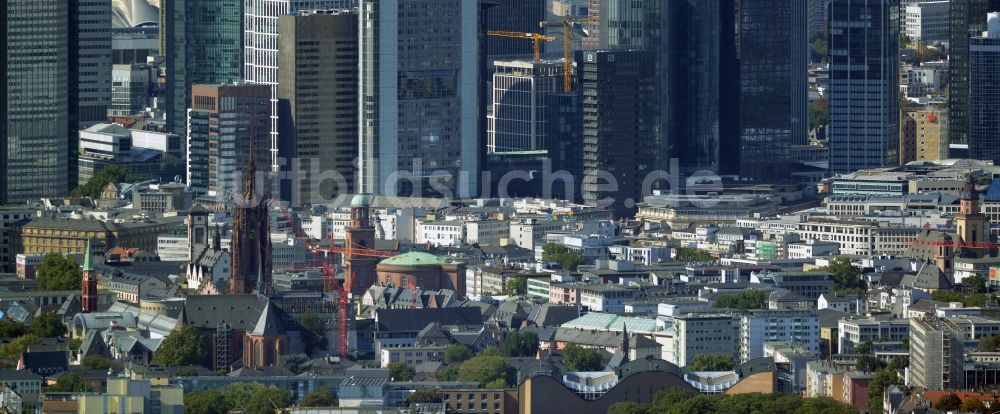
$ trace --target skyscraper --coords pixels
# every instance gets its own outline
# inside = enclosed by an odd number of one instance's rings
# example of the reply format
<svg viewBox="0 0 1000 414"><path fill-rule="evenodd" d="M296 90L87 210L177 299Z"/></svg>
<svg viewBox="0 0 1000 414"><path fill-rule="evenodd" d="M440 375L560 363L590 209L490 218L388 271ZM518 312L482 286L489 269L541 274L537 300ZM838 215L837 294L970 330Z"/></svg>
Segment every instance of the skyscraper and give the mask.
<svg viewBox="0 0 1000 414"><path fill-rule="evenodd" d="M546 19L545 0L490 0L494 5L487 10L484 26L487 31L507 31L531 33L543 33L539 23ZM491 36L486 41L486 48L485 53L490 61L517 56L525 56L533 54L533 43L527 40L496 37Z"/></svg>
<svg viewBox="0 0 1000 414"><path fill-rule="evenodd" d="M492 84L493 104L488 119L488 152L501 152L543 150L547 148L547 114L549 96L562 90L562 63L555 61L536 62L520 61L496 61Z"/></svg>
<svg viewBox="0 0 1000 414"><path fill-rule="evenodd" d="M111 102L111 90L113 57L112 44L112 0L70 0L70 7L76 7L71 11L70 34L70 60L72 67L70 71L70 102L78 107L74 113L78 116L76 124L71 123L71 127L77 130L84 129L107 120L107 112Z"/></svg>
<svg viewBox="0 0 1000 414"><path fill-rule="evenodd" d="M682 172L691 173L703 170L726 173L736 173L739 165L739 66L736 47L735 0L667 0L666 4L664 36L667 40L665 69L666 97L662 102L665 106L665 131L671 156L679 160Z"/></svg>
<svg viewBox="0 0 1000 414"><path fill-rule="evenodd" d="M197 193L213 192L238 194L240 183L246 172L241 168L249 163L251 150L255 159L269 159L269 120L270 87L266 85L239 84L235 85L193 85L191 108L188 112L187 155L187 182L190 188Z"/></svg>
<svg viewBox="0 0 1000 414"><path fill-rule="evenodd" d="M344 0L243 0L243 77L246 82L274 86L278 85L278 20L280 16L303 10L326 10L334 7L338 3L344 3ZM278 166L279 147L278 120L276 90L272 87L270 150L270 168L276 170Z"/></svg>
<svg viewBox="0 0 1000 414"><path fill-rule="evenodd" d="M242 0L164 0L161 4L165 23L161 30L166 48L166 65L168 73L166 89L167 111L167 127L169 131L182 136L186 135L187 109L190 103L191 84L232 84L240 81L242 68Z"/></svg>
<svg viewBox="0 0 1000 414"><path fill-rule="evenodd" d="M807 139L808 62L807 57L807 4L802 0L739 0L739 21L740 133L740 177L746 179L780 179L788 176L792 144L804 145Z"/></svg>
<svg viewBox="0 0 1000 414"><path fill-rule="evenodd" d="M5 51L0 57L4 71L4 119L0 120L0 129L4 129L2 150L4 154L0 176L4 190L0 196L1 203L20 203L37 198L64 195L68 192L71 143L71 112L75 112L76 105L70 105L70 19L71 9L64 0L7 0L2 7L5 17L4 45Z"/></svg>
<svg viewBox="0 0 1000 414"><path fill-rule="evenodd" d="M280 142L293 147L288 153L293 154L292 167L298 194L290 199L297 204L311 204L331 200L338 195L356 193L356 161L358 154L357 124L358 110L358 83L357 12L343 10L327 13L302 12L298 15L281 16L279 22L278 87L280 130ZM344 181L339 183L323 177L342 177Z"/></svg>
<svg viewBox="0 0 1000 414"><path fill-rule="evenodd" d="M900 28L899 17L899 0L833 0L831 4L829 44L830 52L830 140L830 170L835 173L851 172L860 169L894 165L898 162L899 130L898 44Z"/></svg>
<svg viewBox="0 0 1000 414"><path fill-rule="evenodd" d="M656 147L657 94L655 71L651 70L655 63L655 53L648 51L601 50L577 52L577 76L583 97L581 114L583 118L583 170L582 197L587 204L612 208L618 217L629 217L634 211L634 204L642 200L643 182L647 174L655 169Z"/></svg>
<svg viewBox="0 0 1000 414"><path fill-rule="evenodd" d="M950 119L949 130L949 139L952 143L963 144L969 144L969 106L970 102L969 71L969 38L981 36L986 29L987 12L1000 11L1000 0L950 0L949 19L950 23L948 53L948 110Z"/></svg>
<svg viewBox="0 0 1000 414"><path fill-rule="evenodd" d="M970 92L969 109L969 146L971 158L989 160L1000 163L1000 14L990 13L987 31L980 36L971 38L969 46L969 78Z"/></svg>
<svg viewBox="0 0 1000 414"><path fill-rule="evenodd" d="M480 130L480 13L478 1L461 0L361 0L360 54L361 68L360 130L361 192L385 195L443 195L455 197L470 197L477 194L481 147Z"/></svg>

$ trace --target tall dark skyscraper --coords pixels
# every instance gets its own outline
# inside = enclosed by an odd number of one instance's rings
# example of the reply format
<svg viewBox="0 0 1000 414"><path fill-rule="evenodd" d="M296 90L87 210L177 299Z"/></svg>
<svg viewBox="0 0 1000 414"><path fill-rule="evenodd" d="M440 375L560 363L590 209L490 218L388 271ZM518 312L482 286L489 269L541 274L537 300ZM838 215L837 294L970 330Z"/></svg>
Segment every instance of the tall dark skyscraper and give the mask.
<svg viewBox="0 0 1000 414"><path fill-rule="evenodd" d="M991 12L986 35L971 38L969 47L970 93L969 149L972 158L986 160L991 160L995 163L1000 163L1000 15Z"/></svg>
<svg viewBox="0 0 1000 414"><path fill-rule="evenodd" d="M807 133L808 64L806 44L807 22L807 3L802 0L739 0L739 24L740 130L740 177L747 179L777 179L787 177L789 169L791 146L795 144L805 144Z"/></svg>
<svg viewBox="0 0 1000 414"><path fill-rule="evenodd" d="M1000 11L1000 0L950 0L950 18L948 59L948 83L949 139L951 143L964 144L969 143L969 106L970 102L969 73L969 38L981 36L986 29L987 12Z"/></svg>
<svg viewBox="0 0 1000 414"><path fill-rule="evenodd" d="M310 12L297 15L288 15L279 17L278 76L277 96L279 100L280 142L291 146L288 152L292 157L292 170L296 176L297 194L293 192L291 200L297 204L311 204L331 200L337 195L354 194L356 182L356 159L358 155L358 66L357 29L358 13L339 9L331 14ZM323 177L332 177L334 172L344 179L342 188L333 180L323 180Z"/></svg>
<svg viewBox="0 0 1000 414"><path fill-rule="evenodd" d="M70 103L70 34L71 9L65 0L4 0L5 17L4 53L0 59L4 59L4 119L0 120L4 134L2 169L0 175L5 191L0 196L2 203L19 203L38 198L64 195L68 192L70 156L72 139L70 119L76 119L75 112L76 106Z"/></svg>
<svg viewBox="0 0 1000 414"><path fill-rule="evenodd" d="M530 33L542 33L539 23L546 19L545 0L487 0L495 5L487 9L484 30L491 31L508 31ZM527 56L533 54L533 42L527 40L496 37L491 36L486 41L486 56L491 60L521 56Z"/></svg>
<svg viewBox="0 0 1000 414"><path fill-rule="evenodd" d="M161 28L166 48L167 83L166 87L167 113L167 129L181 136L186 135L186 111L190 102L191 84L232 84L241 80L243 31L241 23L242 0L162 0L162 12L166 26Z"/></svg>
<svg viewBox="0 0 1000 414"><path fill-rule="evenodd" d="M831 5L829 42L830 58L830 170L835 173L850 172L860 169L898 164L899 130L899 65L898 61L900 25L899 0L832 0Z"/></svg>
<svg viewBox="0 0 1000 414"><path fill-rule="evenodd" d="M587 204L613 208L617 216L624 217L634 213L634 204L642 201L642 185L646 175L655 169L658 110L655 72L648 69L655 64L656 54L650 51L601 50L576 52L577 76L582 95L583 141L583 173L582 196ZM617 189L605 189L613 182Z"/></svg>
<svg viewBox="0 0 1000 414"><path fill-rule="evenodd" d="M667 40L665 73L666 91L665 107L666 119L666 135L671 155L679 160L682 171L688 173L703 170L726 173L737 173L739 162L739 62L737 58L735 24L735 0L666 0L664 14L666 21L665 36Z"/></svg>

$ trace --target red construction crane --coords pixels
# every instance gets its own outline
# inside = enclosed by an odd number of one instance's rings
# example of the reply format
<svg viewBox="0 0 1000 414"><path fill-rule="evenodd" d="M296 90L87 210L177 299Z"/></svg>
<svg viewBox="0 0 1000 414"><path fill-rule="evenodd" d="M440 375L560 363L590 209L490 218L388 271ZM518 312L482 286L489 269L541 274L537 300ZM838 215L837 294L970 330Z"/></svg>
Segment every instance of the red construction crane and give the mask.
<svg viewBox="0 0 1000 414"><path fill-rule="evenodd" d="M991 250L1000 248L1000 244L989 242L974 242L952 241L928 241L914 240L911 244L918 245L941 247L941 246L962 249L982 249Z"/></svg>

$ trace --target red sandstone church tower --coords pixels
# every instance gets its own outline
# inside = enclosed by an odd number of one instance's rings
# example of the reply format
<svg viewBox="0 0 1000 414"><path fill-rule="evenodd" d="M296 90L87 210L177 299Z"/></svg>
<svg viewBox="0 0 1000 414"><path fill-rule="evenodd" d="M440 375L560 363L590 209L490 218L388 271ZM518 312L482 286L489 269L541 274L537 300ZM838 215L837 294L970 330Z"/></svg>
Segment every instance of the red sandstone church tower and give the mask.
<svg viewBox="0 0 1000 414"><path fill-rule="evenodd" d="M268 295L274 292L271 280L271 246L269 228L268 197L264 193L258 194L256 190L254 153L251 146L248 165L245 175L243 197L233 211L233 235L231 245L231 269L228 290L228 294L246 294L255 292Z"/></svg>
<svg viewBox="0 0 1000 414"><path fill-rule="evenodd" d="M965 248L957 249L962 257L973 258L981 258L991 253L993 249L986 248L985 245L991 241L989 217L981 212L979 194L975 187L975 183L971 175L968 175L961 195L959 212L956 216L957 232L957 241L969 245L980 245L975 248Z"/></svg>
<svg viewBox="0 0 1000 414"><path fill-rule="evenodd" d="M84 313L97 312L98 291L96 274L91 263L91 257L92 253L90 240L87 241L82 273L81 294L81 311Z"/></svg>
<svg viewBox="0 0 1000 414"><path fill-rule="evenodd" d="M350 218L349 225L345 230L345 244L347 248L364 249L374 249L375 237L375 230L371 222L370 213L370 203L367 195L357 195L352 198L350 209ZM376 257L345 253L343 259L345 270L345 282L348 282L351 288L350 292L357 298L364 294L376 281Z"/></svg>

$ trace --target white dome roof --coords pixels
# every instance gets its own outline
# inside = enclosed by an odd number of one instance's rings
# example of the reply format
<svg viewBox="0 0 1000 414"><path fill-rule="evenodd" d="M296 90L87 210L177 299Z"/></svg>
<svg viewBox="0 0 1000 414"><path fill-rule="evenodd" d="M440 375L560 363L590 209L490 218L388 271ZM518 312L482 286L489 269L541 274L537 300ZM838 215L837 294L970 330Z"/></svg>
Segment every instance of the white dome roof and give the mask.
<svg viewBox="0 0 1000 414"><path fill-rule="evenodd" d="M113 9L112 13L113 27L118 28L122 28L137 27L148 23L157 24L159 21L159 0L113 0Z"/></svg>

